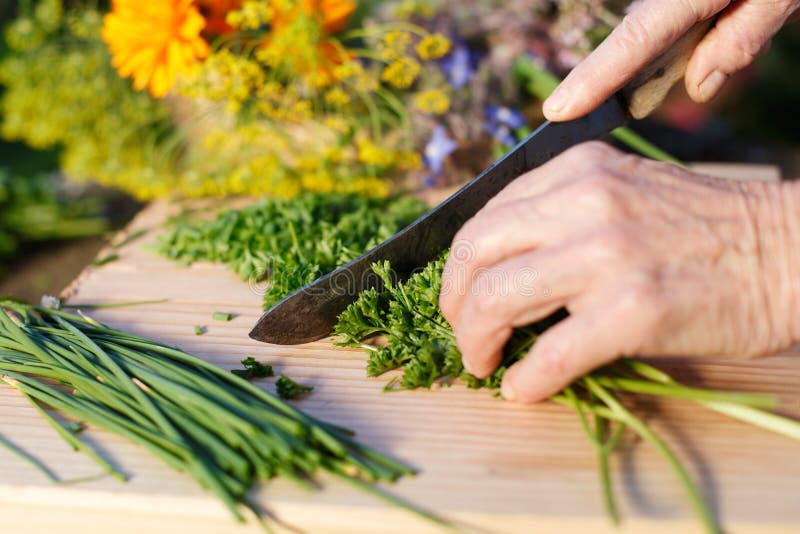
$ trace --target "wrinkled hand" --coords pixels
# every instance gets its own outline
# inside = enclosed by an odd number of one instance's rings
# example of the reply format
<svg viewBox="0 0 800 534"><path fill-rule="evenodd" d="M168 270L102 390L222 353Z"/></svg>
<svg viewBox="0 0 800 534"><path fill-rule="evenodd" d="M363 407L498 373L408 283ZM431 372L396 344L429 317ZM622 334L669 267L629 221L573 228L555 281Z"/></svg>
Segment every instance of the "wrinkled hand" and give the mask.
<svg viewBox="0 0 800 534"><path fill-rule="evenodd" d="M685 82L688 93L696 102L706 102L717 94L729 76L750 64L758 54L767 49L772 38L800 6L800 0L642 0L633 6L630 12L604 42L585 60L577 66L544 104L544 113L549 120L558 121L568 120L582 116L595 108L677 40L696 22L718 14L716 25L696 48L687 67Z"/></svg>
<svg viewBox="0 0 800 534"><path fill-rule="evenodd" d="M515 327L528 325L565 306L571 315L541 335L528 356L505 372L503 396L525 402L543 400L590 371L623 355L723 355L752 357L773 353L800 341L797 307L800 302L800 196L795 184L724 181L698 175L678 167L622 153L600 142L580 145L511 183L460 230L444 272L440 306L455 331L466 369L481 378L493 373L501 360L502 349Z"/></svg>

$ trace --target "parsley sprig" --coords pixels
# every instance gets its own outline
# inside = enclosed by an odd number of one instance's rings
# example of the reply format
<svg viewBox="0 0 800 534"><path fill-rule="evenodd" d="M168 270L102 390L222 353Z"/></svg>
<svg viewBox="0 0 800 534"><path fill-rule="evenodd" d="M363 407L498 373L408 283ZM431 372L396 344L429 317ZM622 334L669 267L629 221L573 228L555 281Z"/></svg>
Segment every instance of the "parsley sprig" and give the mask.
<svg viewBox="0 0 800 534"><path fill-rule="evenodd" d="M393 285L389 262L373 264L373 269L386 286L382 293L372 289L366 291L340 315L335 331L339 344L362 347L368 350L367 374L377 376L391 370L402 369L402 376L387 383L387 390L430 388L436 384L448 385L458 378L470 388L498 388L505 370L528 353L540 333L566 316L564 311L526 328L517 329L504 351L504 358L496 373L485 379L478 379L465 371L452 329L444 318L438 305L446 254L403 282ZM644 362L633 359L623 359L579 379L550 400L575 410L582 428L596 451L605 504L611 519L618 523L619 516L610 476L609 459L627 428L655 448L669 464L684 487L691 503L707 531L719 532L720 528L700 490L678 458L664 441L618 397L618 393L678 398L695 402L704 407L733 417L753 425L800 440L800 423L771 413L777 401L771 395L729 392L690 387L679 384L666 374ZM370 339L380 337L383 342L369 343Z"/></svg>
<svg viewBox="0 0 800 534"><path fill-rule="evenodd" d="M390 237L425 212L427 208L419 199L407 196L384 199L347 194L307 194L290 200L270 199L242 209L223 210L212 221L176 219L172 228L160 237L156 246L158 253L187 265L197 261L208 261L225 264L242 279L253 284L264 282L264 308L268 308L285 296L357 257Z"/></svg>

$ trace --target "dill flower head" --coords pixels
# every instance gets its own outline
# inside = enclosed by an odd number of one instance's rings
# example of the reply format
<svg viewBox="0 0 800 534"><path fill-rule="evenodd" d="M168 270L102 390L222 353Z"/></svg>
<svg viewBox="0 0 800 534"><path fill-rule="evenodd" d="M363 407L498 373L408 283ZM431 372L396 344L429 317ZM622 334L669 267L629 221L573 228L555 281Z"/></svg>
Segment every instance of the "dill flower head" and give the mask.
<svg viewBox="0 0 800 534"><path fill-rule="evenodd" d="M451 48L451 41L443 35L439 34L434 34L424 37L417 47L417 52L421 59L428 61L429 60L439 59L448 54Z"/></svg>
<svg viewBox="0 0 800 534"><path fill-rule="evenodd" d="M205 25L205 21L192 0L164 0L157 2L143 2L136 0L114 0L112 12L105 17L102 35L111 50L114 65L122 77L133 77L136 90L147 88L153 96L161 98L166 95L173 86L179 75L187 72L197 59L207 57L210 48L200 35Z"/></svg>
<svg viewBox="0 0 800 534"><path fill-rule="evenodd" d="M429 89L415 94L413 98L413 106L421 112L436 115L441 115L449 111L451 103L450 99L447 93L440 89Z"/></svg>

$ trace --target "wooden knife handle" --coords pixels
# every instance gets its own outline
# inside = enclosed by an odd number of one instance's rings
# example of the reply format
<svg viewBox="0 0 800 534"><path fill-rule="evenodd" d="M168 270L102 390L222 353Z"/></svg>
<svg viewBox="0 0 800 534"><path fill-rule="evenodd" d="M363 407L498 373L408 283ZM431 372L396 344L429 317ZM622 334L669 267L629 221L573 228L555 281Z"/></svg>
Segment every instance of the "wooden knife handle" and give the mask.
<svg viewBox="0 0 800 534"><path fill-rule="evenodd" d="M652 112L663 102L671 88L684 77L688 62L694 50L714 24L715 18L697 22L669 49L642 70L621 90L626 99L631 117L638 119L644 118Z"/></svg>

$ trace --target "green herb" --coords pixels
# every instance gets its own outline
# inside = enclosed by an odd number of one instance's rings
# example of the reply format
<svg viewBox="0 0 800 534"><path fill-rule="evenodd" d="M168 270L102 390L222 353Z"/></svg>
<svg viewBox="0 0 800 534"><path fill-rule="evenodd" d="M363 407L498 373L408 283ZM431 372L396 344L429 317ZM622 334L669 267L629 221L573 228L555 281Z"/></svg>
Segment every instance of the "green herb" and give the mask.
<svg viewBox="0 0 800 534"><path fill-rule="evenodd" d="M229 322L234 318L233 314L226 312L214 312L212 316L213 320L225 322Z"/></svg>
<svg viewBox="0 0 800 534"><path fill-rule="evenodd" d="M9 260L13 259L19 247L27 243L79 238L101 234L106 228L107 224L100 216L102 204L98 199L67 198L62 194L57 193L60 184L55 176L45 174L23 175L0 167L0 269Z"/></svg>
<svg viewBox="0 0 800 534"><path fill-rule="evenodd" d="M147 234L148 230L140 229L129 234L122 240L118 242L112 246L116 251L134 242L142 237Z"/></svg>
<svg viewBox="0 0 800 534"><path fill-rule="evenodd" d="M108 255L98 259L94 260L93 265L99 267L103 266L118 260L121 257L116 253L112 253Z"/></svg>
<svg viewBox="0 0 800 534"><path fill-rule="evenodd" d="M538 334L565 316L563 311L537 324L517 330L505 348L502 364L492 376L479 381L464 370L454 334L438 307L445 255L405 281L393 286L388 262L373 264L373 270L383 281L386 289L380 293L372 289L365 292L341 314L335 330L339 344L362 347L368 350L367 374L377 376L394 369L403 369L402 377L388 382L386 390L410 389L450 383L458 378L471 387L499 388L505 370L528 353ZM660 370L638 360L622 359L578 380L551 400L575 410L586 435L596 450L604 499L610 518L616 522L619 515L612 489L608 464L624 430L629 429L656 448L676 474L707 531L718 532L719 527L699 489L675 455L659 436L630 410L617 400L615 392L684 399L768 430L800 440L800 423L768 412L776 407L776 398L766 394L717 391L680 385ZM386 342L372 345L365 341L377 336Z"/></svg>
<svg viewBox="0 0 800 534"><path fill-rule="evenodd" d="M201 336L205 334L205 328L202 326L195 326L194 328L194 332L196 336Z"/></svg>
<svg viewBox="0 0 800 534"><path fill-rule="evenodd" d="M149 300L98 304L86 303L75 304L65 303L59 303L59 305L56 309L62 308L67 309L98 310L96 309L111 309L132 307L165 303L170 301L168 299L161 299L157 300ZM45 306L49 308L53 306Z"/></svg>
<svg viewBox="0 0 800 534"><path fill-rule="evenodd" d="M252 357L249 357L241 361L244 369L235 369L230 372L246 380L252 380L260 378L274 377L274 371L272 366L260 363Z"/></svg>
<svg viewBox="0 0 800 534"><path fill-rule="evenodd" d="M34 307L9 301L0 303L0 382L16 388L72 447L88 455L111 475L123 481L127 477L50 415L45 406L96 427L118 434L144 447L174 469L191 475L200 485L217 494L237 519L244 520L239 507L251 508L258 515L246 494L255 483L278 476L292 480L305 487L314 487L311 477L321 471L329 472L384 499L392 499L371 484L381 481L393 481L414 471L354 441L351 432L313 418L238 377L185 352L145 338L106 327L92 319L42 307ZM429 514L405 504L411 510L430 518ZM13 450L13 446L0 440L0 444Z"/></svg>
<svg viewBox="0 0 800 534"><path fill-rule="evenodd" d="M174 227L159 238L156 248L158 253L187 265L197 261L209 261L225 264L240 277L255 286L263 281L264 307L268 308L287 295L353 259L392 236L427 210L425 204L412 197L382 199L340 194L305 194L291 200L270 199L245 209L223 211L212 221L189 221L182 217L173 222Z"/></svg>
<svg viewBox="0 0 800 534"><path fill-rule="evenodd" d="M71 422L67 424L67 428L70 432L74 434L78 434L82 433L85 429L86 428L84 424L79 422Z"/></svg>
<svg viewBox="0 0 800 534"><path fill-rule="evenodd" d="M305 386L297 383L282 373L276 382L276 390L279 396L284 399L294 399L309 393L315 389L311 386Z"/></svg>

